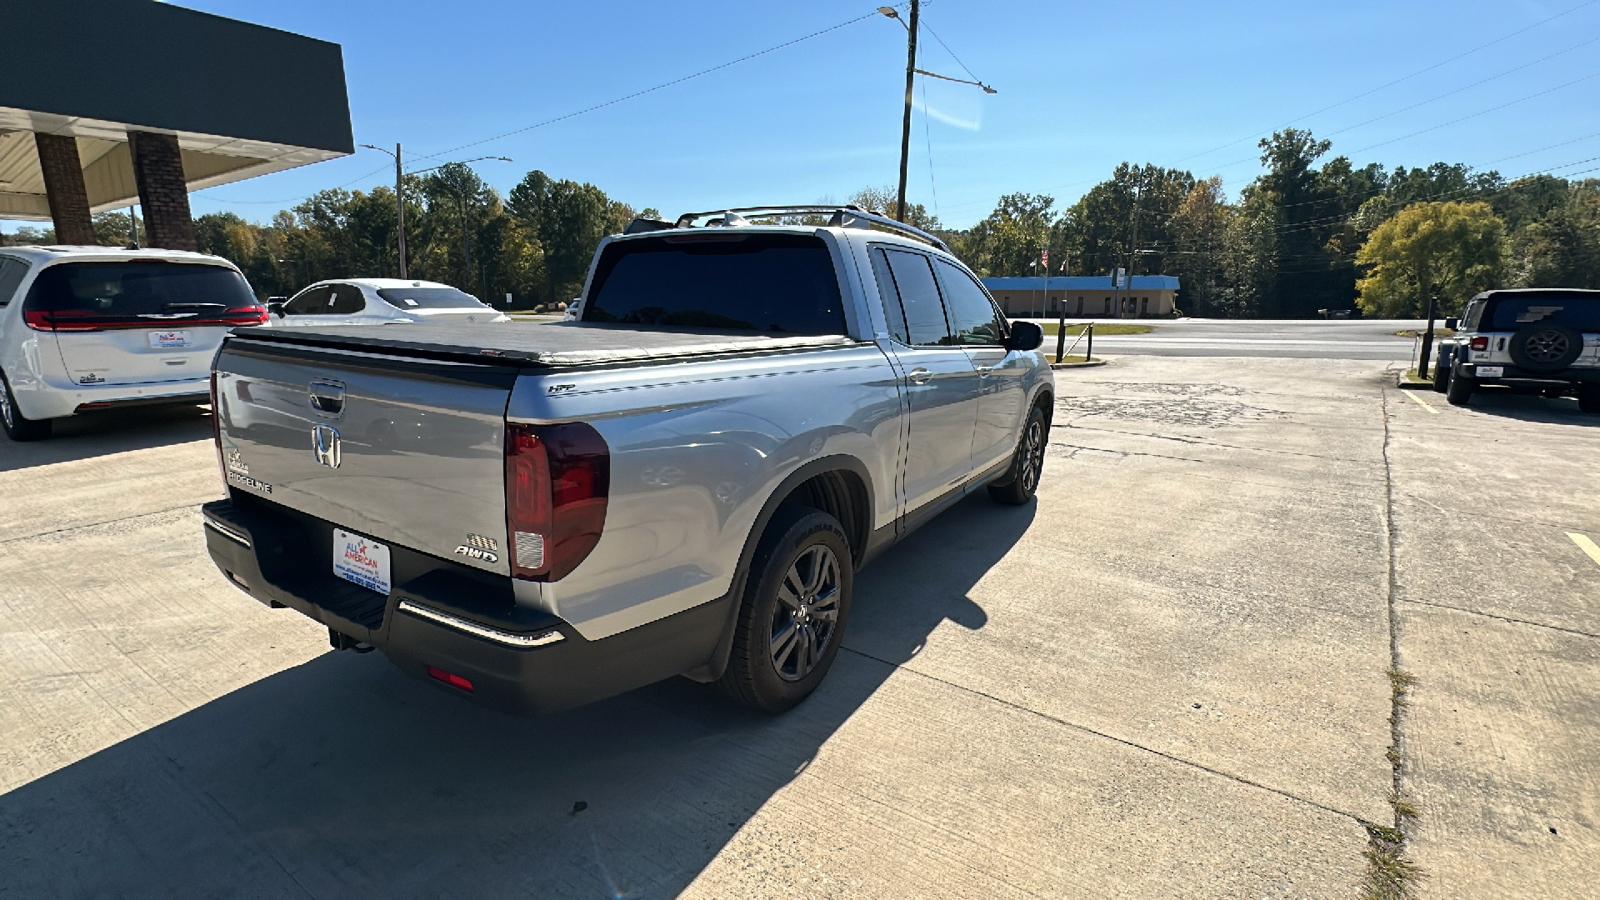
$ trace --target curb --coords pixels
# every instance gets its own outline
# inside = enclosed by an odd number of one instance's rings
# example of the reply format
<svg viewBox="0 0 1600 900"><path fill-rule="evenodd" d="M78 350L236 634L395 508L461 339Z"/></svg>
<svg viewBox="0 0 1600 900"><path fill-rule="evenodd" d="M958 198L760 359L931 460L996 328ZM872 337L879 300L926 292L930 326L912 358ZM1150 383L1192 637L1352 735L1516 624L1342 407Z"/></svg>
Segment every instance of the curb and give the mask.
<svg viewBox="0 0 1600 900"><path fill-rule="evenodd" d="M1407 372L1402 371L1396 373L1396 380L1397 388L1404 390L1433 390L1433 385L1431 380L1416 380L1409 377Z"/></svg>
<svg viewBox="0 0 1600 900"><path fill-rule="evenodd" d="M1084 362L1064 363L1051 363L1050 368L1054 370L1095 367L1106 365L1108 361L1104 359L1092 359Z"/></svg>

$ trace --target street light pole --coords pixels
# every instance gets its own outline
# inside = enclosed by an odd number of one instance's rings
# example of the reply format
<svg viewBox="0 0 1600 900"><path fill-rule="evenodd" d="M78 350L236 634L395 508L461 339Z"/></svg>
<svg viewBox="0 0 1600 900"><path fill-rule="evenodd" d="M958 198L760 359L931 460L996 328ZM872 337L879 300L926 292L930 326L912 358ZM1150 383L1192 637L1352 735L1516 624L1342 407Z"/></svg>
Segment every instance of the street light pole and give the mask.
<svg viewBox="0 0 1600 900"><path fill-rule="evenodd" d="M392 153L385 148L367 144L360 145L361 147L386 153L394 157L396 174L395 189L397 212L397 244L399 277L405 280L408 276L407 256L405 240L402 149L398 141Z"/></svg>
<svg viewBox="0 0 1600 900"><path fill-rule="evenodd" d="M896 219L906 222L906 200L909 146L912 118L914 80L916 73L916 57L920 4L919 0L910 0L911 4L908 32L908 60L906 74L906 84L896 212Z"/></svg>

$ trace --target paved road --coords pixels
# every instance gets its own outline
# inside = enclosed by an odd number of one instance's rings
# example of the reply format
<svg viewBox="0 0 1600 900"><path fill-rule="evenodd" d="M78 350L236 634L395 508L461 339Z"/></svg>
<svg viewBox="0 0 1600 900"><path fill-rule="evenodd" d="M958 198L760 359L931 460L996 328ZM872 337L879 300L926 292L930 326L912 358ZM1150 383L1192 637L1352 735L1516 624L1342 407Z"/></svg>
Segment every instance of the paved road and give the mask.
<svg viewBox="0 0 1600 900"><path fill-rule="evenodd" d="M763 718L732 707L707 687L677 679L555 717L518 719L483 710L400 675L377 654L330 653L323 628L288 610L269 610L230 586L204 556L197 504L221 493L207 418L195 411L80 418L40 445L0 445L0 897L312 897L1359 897L1376 826L1393 825L1391 745L1400 751L1399 790L1422 814L1408 826L1425 897L1588 897L1600 876L1600 565L1571 534L1600 540L1593 446L1600 424L1570 401L1482 393L1467 410L1395 388L1384 364L1358 361L1125 358L1108 367L1065 372L1038 503L1013 509L978 496L958 505L861 573L844 650L819 692L787 716ZM1416 678L1403 708L1392 704L1390 668Z"/></svg>
<svg viewBox="0 0 1600 900"><path fill-rule="evenodd" d="M1341 359L1410 362L1414 340L1395 336L1397 331L1408 328L1422 328L1423 322L1406 320L1250 320L1184 319L1149 321L1155 330L1150 334L1097 336L1094 343L1096 355L1133 355ZM1047 336L1047 350L1054 349L1053 339Z"/></svg>

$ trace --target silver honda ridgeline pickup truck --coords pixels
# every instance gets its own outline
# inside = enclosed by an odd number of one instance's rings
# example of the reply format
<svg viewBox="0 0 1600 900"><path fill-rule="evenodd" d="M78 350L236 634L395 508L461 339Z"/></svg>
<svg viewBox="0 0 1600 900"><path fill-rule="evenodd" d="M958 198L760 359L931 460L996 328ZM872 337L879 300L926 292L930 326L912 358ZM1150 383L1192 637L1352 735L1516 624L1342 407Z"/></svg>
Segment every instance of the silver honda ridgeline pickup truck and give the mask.
<svg viewBox="0 0 1600 900"><path fill-rule="evenodd" d="M850 611L854 571L930 517L977 489L1011 505L1030 501L1039 482L1055 390L1037 324L1006 322L982 286L936 237L855 208L784 207L685 215L674 224L639 221L599 245L575 321L548 324L351 326L234 332L217 354L212 382L217 450L229 497L203 507L208 552L230 582L272 607L288 606L327 625L335 648L378 649L405 672L503 709L551 712L681 674L721 685L742 702L773 713L794 706L819 685L839 649ZM820 225L759 225L758 216L808 216Z"/></svg>

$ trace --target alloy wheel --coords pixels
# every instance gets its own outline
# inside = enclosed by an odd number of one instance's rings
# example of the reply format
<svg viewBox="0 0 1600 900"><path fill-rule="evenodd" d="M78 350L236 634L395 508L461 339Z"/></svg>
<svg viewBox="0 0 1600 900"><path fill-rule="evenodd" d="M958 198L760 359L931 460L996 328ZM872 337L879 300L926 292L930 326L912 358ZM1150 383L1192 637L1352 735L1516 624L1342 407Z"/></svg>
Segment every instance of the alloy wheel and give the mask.
<svg viewBox="0 0 1600 900"><path fill-rule="evenodd" d="M9 386L4 382L0 380L0 418L7 428L15 428Z"/></svg>
<svg viewBox="0 0 1600 900"><path fill-rule="evenodd" d="M783 680L793 682L806 678L821 663L837 627L840 596L840 563L833 550L819 543L804 550L789 568L778 587L778 599L771 624L769 650L774 669Z"/></svg>
<svg viewBox="0 0 1600 900"><path fill-rule="evenodd" d="M1023 489L1030 494L1037 486L1041 472L1045 446L1042 421L1034 420L1029 422L1024 436L1023 455L1021 462L1021 470L1018 475Z"/></svg>
<svg viewBox="0 0 1600 900"><path fill-rule="evenodd" d="M1559 331L1551 329L1540 331L1528 336L1525 342L1525 349L1529 358L1537 362L1544 363L1553 362L1562 358L1567 354L1570 346L1568 337Z"/></svg>

